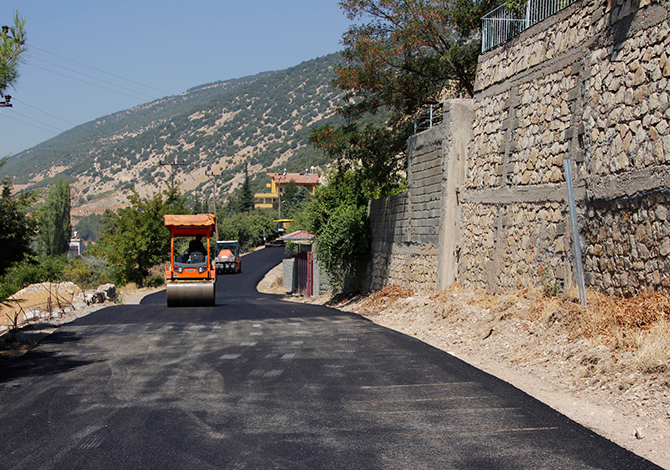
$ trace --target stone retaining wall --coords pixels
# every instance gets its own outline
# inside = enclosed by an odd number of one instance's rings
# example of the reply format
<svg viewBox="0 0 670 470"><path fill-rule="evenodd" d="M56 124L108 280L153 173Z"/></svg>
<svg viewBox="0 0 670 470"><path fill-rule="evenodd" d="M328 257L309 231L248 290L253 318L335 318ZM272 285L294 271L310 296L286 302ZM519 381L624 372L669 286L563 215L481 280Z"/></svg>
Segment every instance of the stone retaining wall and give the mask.
<svg viewBox="0 0 670 470"><path fill-rule="evenodd" d="M518 37L480 57L476 87L473 141L461 198L462 225L459 279L463 284L495 292L540 285L549 279L562 285L573 285L572 245L563 166L564 159L570 159L575 180L581 250L588 285L611 294L628 295L643 291L669 290L670 281L662 272L667 262L666 224L655 216L670 187L670 111L669 107L670 49L669 2L583 0L530 29Z"/></svg>
<svg viewBox="0 0 670 470"><path fill-rule="evenodd" d="M563 287L574 285L573 251L563 164L569 158L574 176L581 253L588 286L616 295L662 290L670 293L670 224L668 217L670 182L670 0L582 0L480 57L471 119L453 118L453 104L446 104L444 124L409 141L409 193L394 200L374 201L370 205L374 244L370 286L375 290L393 282L407 288L424 281L423 288L441 288L455 282L492 292L556 283ZM458 130L471 132L462 162L455 157L453 137Z"/></svg>

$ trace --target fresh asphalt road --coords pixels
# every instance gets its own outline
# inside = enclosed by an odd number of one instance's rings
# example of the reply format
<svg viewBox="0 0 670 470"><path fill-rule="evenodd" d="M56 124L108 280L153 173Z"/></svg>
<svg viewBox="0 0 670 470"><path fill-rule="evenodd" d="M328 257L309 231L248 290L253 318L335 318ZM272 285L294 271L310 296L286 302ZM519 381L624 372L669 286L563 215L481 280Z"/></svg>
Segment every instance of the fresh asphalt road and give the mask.
<svg viewBox="0 0 670 470"><path fill-rule="evenodd" d="M489 469L638 469L659 468L584 428L509 385L415 339L378 326L358 316L323 307L281 301L275 296L259 294L254 287L263 275L283 258L283 248L270 248L243 257L243 273L218 277L216 307L166 309L164 292L148 297L142 305L111 306L65 325L23 357L0 368L0 468L13 469Z"/></svg>

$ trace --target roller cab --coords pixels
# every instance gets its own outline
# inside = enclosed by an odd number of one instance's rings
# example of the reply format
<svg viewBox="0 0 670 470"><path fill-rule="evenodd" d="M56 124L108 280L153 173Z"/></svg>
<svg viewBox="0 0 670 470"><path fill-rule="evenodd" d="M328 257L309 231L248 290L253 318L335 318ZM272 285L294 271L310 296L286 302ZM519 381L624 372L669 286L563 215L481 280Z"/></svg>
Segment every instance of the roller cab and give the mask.
<svg viewBox="0 0 670 470"><path fill-rule="evenodd" d="M216 270L211 255L210 238L215 234L216 216L212 214L184 215L169 215L164 215L163 220L171 235L170 263L165 269L167 292L167 307L190 306L215 306L215 294ZM179 242L181 238L190 239L186 249L186 240L182 240L183 248ZM203 239L201 243L194 240L199 236Z"/></svg>

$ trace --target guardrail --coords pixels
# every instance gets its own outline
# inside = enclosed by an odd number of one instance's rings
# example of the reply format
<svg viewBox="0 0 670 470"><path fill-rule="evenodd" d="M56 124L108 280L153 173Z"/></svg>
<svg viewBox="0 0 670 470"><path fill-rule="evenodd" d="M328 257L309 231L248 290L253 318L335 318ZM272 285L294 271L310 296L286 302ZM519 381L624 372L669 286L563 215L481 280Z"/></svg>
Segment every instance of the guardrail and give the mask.
<svg viewBox="0 0 670 470"><path fill-rule="evenodd" d="M516 36L525 30L556 13L578 0L528 0L522 10L524 11L512 9L505 4L498 7L490 12L482 18L482 53L487 51L508 40Z"/></svg>

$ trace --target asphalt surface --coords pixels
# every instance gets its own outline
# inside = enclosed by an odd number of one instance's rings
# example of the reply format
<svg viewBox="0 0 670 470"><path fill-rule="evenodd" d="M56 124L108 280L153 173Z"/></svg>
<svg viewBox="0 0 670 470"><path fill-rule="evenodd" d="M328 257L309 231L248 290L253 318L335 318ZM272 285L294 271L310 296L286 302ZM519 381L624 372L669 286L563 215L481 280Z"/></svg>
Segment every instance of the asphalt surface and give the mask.
<svg viewBox="0 0 670 470"><path fill-rule="evenodd" d="M141 305L113 306L65 325L24 356L0 368L0 469L296 469L645 469L660 468L586 429L515 388L411 337L375 325L362 318L325 307L279 301L277 296L259 294L254 288L263 275L283 258L282 248L269 248L244 257L242 274L218 276L216 307L166 309L164 292L147 297Z"/></svg>

